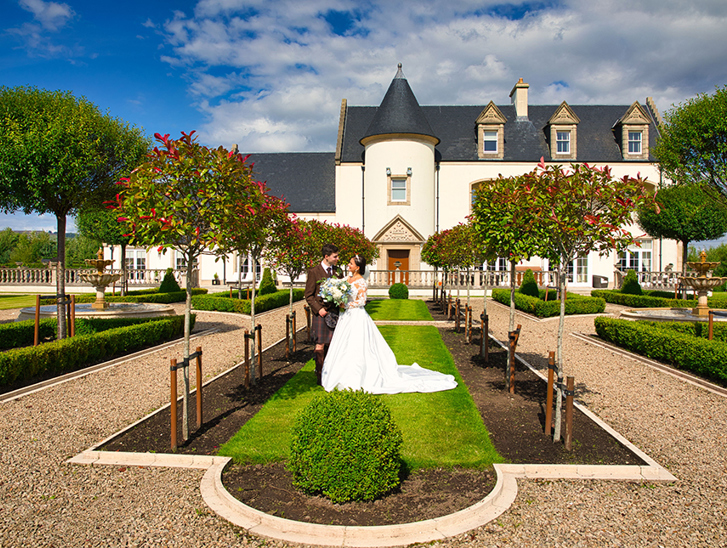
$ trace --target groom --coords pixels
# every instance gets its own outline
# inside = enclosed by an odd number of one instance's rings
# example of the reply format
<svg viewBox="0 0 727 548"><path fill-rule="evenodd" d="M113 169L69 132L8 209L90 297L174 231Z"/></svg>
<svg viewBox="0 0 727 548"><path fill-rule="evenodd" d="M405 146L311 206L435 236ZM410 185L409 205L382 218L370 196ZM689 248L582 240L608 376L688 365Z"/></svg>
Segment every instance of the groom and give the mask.
<svg viewBox="0 0 727 548"><path fill-rule="evenodd" d="M321 280L332 276L340 277L337 271L337 265L339 258L339 248L333 244L327 244L322 247L321 252L323 259L321 263L308 271L304 296L312 312L311 338L315 344L315 359L316 363L315 372L318 385L322 385L322 371L326 348L331 341L334 330L326 324L325 317L328 313L323 300L318 294Z"/></svg>

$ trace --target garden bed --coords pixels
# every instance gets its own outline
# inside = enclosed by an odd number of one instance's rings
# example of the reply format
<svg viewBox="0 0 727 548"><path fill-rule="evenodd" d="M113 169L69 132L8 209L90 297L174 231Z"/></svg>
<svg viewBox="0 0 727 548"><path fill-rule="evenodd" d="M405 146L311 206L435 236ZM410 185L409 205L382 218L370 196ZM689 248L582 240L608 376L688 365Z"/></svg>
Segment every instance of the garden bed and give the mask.
<svg viewBox="0 0 727 548"><path fill-rule="evenodd" d="M310 497L296 491L292 486L291 476L282 463L227 467L223 480L229 492L247 504L262 511L290 519L329 524L356 525L384 525L432 518L463 509L484 498L495 483L492 469L439 468L422 470L408 476L397 491L374 502L335 505L320 497ZM529 370L518 366L515 396L504 391L505 352L493 348L490 364L484 365L477 356L478 344L465 345L461 334L456 334L450 329L440 329L442 336L500 454L510 462L556 464L644 464L577 409L574 414L574 451L567 452L561 443L554 444L543 432L545 384ZM246 390L242 387L242 371L238 368L227 373L204 388L205 426L177 451L184 454L213 454L257 412L265 402L312 358L312 347L304 343L288 363L284 355L284 345L280 343L264 353L264 376L256 387ZM114 451L169 452L169 412L168 407L105 445L102 449ZM442 315L432 308L434 319L442 319ZM193 424L195 409L191 405L190 413Z"/></svg>

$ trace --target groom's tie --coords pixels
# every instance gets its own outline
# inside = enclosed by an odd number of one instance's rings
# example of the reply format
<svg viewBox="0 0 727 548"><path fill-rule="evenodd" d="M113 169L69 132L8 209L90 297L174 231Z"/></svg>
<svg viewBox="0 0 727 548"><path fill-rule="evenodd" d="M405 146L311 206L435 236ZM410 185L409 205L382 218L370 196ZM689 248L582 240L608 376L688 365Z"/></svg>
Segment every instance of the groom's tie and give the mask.
<svg viewBox="0 0 727 548"><path fill-rule="evenodd" d="M327 269L328 278L329 277L333 276L332 275L332 268L330 265Z"/></svg>

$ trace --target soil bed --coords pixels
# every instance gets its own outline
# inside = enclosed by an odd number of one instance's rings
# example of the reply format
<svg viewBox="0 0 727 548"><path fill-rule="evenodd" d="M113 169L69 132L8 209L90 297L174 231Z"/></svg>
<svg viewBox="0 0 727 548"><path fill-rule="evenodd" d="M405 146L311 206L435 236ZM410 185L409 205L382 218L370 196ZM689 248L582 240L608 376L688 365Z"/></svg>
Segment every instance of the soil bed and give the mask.
<svg viewBox="0 0 727 548"><path fill-rule="evenodd" d="M464 335L443 327L440 332L488 428L495 447L504 458L514 463L576 464L644 464L639 459L579 411L575 409L573 451L569 452L544 434L546 384L530 371L517 364L516 392L513 396L504 390L505 351L493 346L488 365L478 355L480 341L476 338L470 346L464 343ZM495 484L494 470L437 469L420 471L409 475L395 492L372 502L333 504L323 497L309 496L294 490L291 476L283 463L269 465L230 465L223 475L223 482L231 494L246 504L264 512L294 520L335 525L385 525L430 519L461 510L484 498ZM185 454L213 454L253 416L267 400L312 357L312 346L299 343L297 352L286 362L284 344L280 343L264 353L264 377L253 387L244 390L242 367L232 370L204 388L204 425L201 431L192 433L190 440L176 451ZM109 451L170 452L169 412L167 408L100 448ZM433 304L429 303L434 320L445 319ZM190 410L192 424L196 421L193 403Z"/></svg>

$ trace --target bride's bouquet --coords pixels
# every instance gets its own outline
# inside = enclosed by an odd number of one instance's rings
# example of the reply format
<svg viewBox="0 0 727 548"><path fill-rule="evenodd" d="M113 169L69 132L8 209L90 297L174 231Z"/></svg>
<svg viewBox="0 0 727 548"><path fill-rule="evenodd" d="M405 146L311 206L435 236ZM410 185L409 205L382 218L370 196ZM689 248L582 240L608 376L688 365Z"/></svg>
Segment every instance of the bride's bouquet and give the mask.
<svg viewBox="0 0 727 548"><path fill-rule="evenodd" d="M325 317L326 324L331 328L335 328L338 318L338 309L344 307L353 297L353 289L350 283L345 279L341 279L330 277L322 281L320 286L319 295L327 305L329 312Z"/></svg>
<svg viewBox="0 0 727 548"><path fill-rule="evenodd" d="M339 308L344 306L353 298L353 289L350 283L345 279L341 279L330 277L321 282L319 294L325 302L331 303Z"/></svg>

